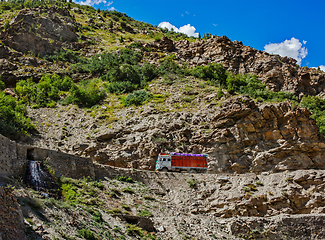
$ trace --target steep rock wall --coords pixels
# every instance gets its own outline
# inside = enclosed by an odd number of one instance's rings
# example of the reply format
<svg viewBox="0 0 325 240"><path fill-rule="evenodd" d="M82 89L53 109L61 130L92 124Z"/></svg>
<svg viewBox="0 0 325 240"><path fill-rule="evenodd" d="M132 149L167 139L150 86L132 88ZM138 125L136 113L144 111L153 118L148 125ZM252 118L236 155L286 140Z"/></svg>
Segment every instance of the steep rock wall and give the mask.
<svg viewBox="0 0 325 240"><path fill-rule="evenodd" d="M100 128L94 142L90 145L85 143L83 148L76 146L77 153L92 157L96 162L122 167L131 167L143 169L153 169L159 152L172 152L207 153L209 157L209 169L210 173L225 172L235 172L239 173L271 171L272 172L312 168L324 170L325 142L319 132L314 120L310 118L311 114L307 109L299 108L291 108L291 104L287 102L281 103L257 103L248 97L244 96L231 99L218 106L212 104L196 113L180 113L146 114L146 109L142 115L133 117L122 125L116 125L113 129Z"/></svg>

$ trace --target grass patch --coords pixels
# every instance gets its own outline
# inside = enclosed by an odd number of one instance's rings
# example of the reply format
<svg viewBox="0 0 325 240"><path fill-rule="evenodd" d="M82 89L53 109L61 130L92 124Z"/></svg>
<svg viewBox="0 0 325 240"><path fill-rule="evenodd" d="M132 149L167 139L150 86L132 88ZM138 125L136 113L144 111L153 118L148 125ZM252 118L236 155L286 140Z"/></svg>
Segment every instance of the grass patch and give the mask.
<svg viewBox="0 0 325 240"><path fill-rule="evenodd" d="M120 176L116 178L118 181L130 183L134 183L133 179L130 177L122 176Z"/></svg>
<svg viewBox="0 0 325 240"><path fill-rule="evenodd" d="M155 201L156 199L152 196L145 196L143 197L146 201L147 200Z"/></svg>
<svg viewBox="0 0 325 240"><path fill-rule="evenodd" d="M78 230L78 234L79 236L84 238L88 240L95 240L99 239L93 231L89 229L83 229L85 228Z"/></svg>
<svg viewBox="0 0 325 240"><path fill-rule="evenodd" d="M124 188L122 190L123 192L131 194L135 194L135 191L129 187Z"/></svg>
<svg viewBox="0 0 325 240"><path fill-rule="evenodd" d="M61 177L59 183L60 181L60 187L62 192L62 196L64 199L66 201L73 204L90 205L100 206L103 205L103 202L99 200L98 195L103 191L104 187L102 183L100 182L92 181L88 178L81 179L77 180L69 178Z"/></svg>
<svg viewBox="0 0 325 240"><path fill-rule="evenodd" d="M198 185L197 184L195 179L188 179L186 182L189 184L190 188L194 188Z"/></svg>
<svg viewBox="0 0 325 240"><path fill-rule="evenodd" d="M138 216L145 217L152 217L153 216L151 212L147 210L143 209L145 210L141 210L138 212Z"/></svg>
<svg viewBox="0 0 325 240"><path fill-rule="evenodd" d="M114 208L114 209L107 210L107 213L110 214L121 214L122 212L122 210L118 208Z"/></svg>

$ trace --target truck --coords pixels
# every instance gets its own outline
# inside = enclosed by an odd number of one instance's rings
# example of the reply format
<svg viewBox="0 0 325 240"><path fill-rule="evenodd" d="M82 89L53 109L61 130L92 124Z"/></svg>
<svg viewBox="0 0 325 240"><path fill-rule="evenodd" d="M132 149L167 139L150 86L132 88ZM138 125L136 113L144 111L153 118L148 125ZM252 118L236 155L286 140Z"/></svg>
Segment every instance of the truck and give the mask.
<svg viewBox="0 0 325 240"><path fill-rule="evenodd" d="M171 171L176 171L180 172L182 171L186 171L191 173L204 172L207 170L208 159L208 155L204 154L189 154L172 152L170 153L160 153L157 159L155 167L155 170L158 171L166 172Z"/></svg>

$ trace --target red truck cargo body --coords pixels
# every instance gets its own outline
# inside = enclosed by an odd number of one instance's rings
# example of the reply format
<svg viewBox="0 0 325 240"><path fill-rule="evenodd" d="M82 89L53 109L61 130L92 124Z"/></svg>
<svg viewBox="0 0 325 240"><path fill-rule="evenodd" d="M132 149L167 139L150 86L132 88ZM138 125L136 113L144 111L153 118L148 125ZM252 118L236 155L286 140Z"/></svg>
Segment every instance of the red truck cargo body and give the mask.
<svg viewBox="0 0 325 240"><path fill-rule="evenodd" d="M171 165L172 167L191 168L207 168L207 161L206 157L187 156L171 156Z"/></svg>
<svg viewBox="0 0 325 240"><path fill-rule="evenodd" d="M206 171L208 167L207 165L208 161L208 155L204 154L188 154L172 152L168 154L164 153L160 153L156 162L155 170L158 171L181 171L185 170L189 171L202 172Z"/></svg>

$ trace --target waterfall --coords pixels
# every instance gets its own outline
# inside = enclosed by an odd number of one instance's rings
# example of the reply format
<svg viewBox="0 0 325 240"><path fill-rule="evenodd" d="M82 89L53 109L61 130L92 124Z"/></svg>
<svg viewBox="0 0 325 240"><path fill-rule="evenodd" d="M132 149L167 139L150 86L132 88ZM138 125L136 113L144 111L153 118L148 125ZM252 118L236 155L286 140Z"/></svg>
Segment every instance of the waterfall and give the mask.
<svg viewBox="0 0 325 240"><path fill-rule="evenodd" d="M41 164L39 161L36 161L30 160L28 166L26 177L27 182L31 185L31 187L38 191L40 191L48 188L48 180L51 178L47 172L42 169Z"/></svg>

